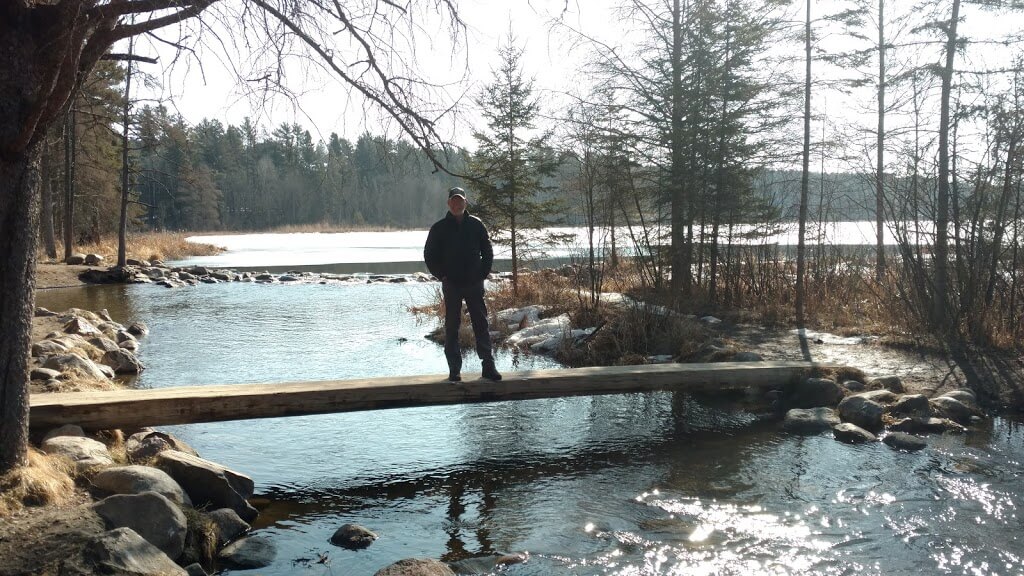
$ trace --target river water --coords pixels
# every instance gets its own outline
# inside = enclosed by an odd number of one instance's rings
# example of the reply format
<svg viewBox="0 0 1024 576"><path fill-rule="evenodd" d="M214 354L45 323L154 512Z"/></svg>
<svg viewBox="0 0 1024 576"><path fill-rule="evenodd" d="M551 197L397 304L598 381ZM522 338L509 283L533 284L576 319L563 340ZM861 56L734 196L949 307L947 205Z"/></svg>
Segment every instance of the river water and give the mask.
<svg viewBox="0 0 1024 576"><path fill-rule="evenodd" d="M917 453L896 452L880 443L850 447L826 436L800 437L781 433L776 422L711 400L661 393L404 409L168 427L206 457L253 476L261 515L253 528L277 543L278 558L270 568L224 574L324 574L366 576L403 557L427 557L456 560L484 553L529 551L530 561L501 571L511 576L715 574L1024 574L1024 426L1009 419L995 418L966 436L930 436L928 449ZM51 308L107 308L117 321L145 321L151 329L140 354L147 367L137 385L150 387L446 373L441 347L423 338L434 324L413 318L407 307L431 300L435 283L246 284L236 283L169 289L153 286L101 286L39 292L37 304ZM351 521L378 532L380 539L362 552L336 548L327 541L336 528ZM503 371L555 367L550 360L501 352L497 362ZM358 262L327 262L338 256L312 257L306 252L295 259L321 269L358 267ZM238 259L221 258L227 267L260 261L235 240ZM478 367L470 355L465 371Z"/></svg>

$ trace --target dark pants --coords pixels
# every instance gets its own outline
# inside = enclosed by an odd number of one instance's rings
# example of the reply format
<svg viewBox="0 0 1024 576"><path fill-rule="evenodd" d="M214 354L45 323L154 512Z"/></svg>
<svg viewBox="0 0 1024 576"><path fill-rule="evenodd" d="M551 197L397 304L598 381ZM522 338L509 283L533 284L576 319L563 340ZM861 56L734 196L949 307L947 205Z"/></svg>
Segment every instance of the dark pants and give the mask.
<svg viewBox="0 0 1024 576"><path fill-rule="evenodd" d="M456 374L461 372L462 361L461 348L459 342L459 332L462 316L462 302L465 301L470 316L476 343L476 351L485 366L494 362L487 318L487 311L484 299L484 284L482 280L474 283L462 284L448 281L441 283L446 311L445 324L445 354L451 373Z"/></svg>

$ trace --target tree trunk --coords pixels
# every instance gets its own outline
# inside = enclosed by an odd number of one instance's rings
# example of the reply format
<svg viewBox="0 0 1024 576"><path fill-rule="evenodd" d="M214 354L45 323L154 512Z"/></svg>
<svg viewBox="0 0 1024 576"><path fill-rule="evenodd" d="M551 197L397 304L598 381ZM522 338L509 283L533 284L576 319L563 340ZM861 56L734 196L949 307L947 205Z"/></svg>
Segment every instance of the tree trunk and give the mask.
<svg viewBox="0 0 1024 576"><path fill-rule="evenodd" d="M885 91L886 87L885 66L886 47L884 33L884 0L878 0L878 34L879 68L877 97L878 101L878 110L876 144L877 163L876 168L876 241L877 245L876 262L876 280L881 283L885 270L884 237L884 152L885 130Z"/></svg>
<svg viewBox="0 0 1024 576"><path fill-rule="evenodd" d="M129 136L131 101L130 96L132 73L132 63L129 59L126 65L125 90L123 109L123 127L121 140L122 148L122 162L120 207L117 266L123 268L126 264L127 221L128 217L129 193ZM129 42L129 53L132 53L133 42Z"/></svg>
<svg viewBox="0 0 1024 576"><path fill-rule="evenodd" d="M805 289L806 251L805 239L809 190L810 132L811 104L811 0L806 0L805 43L805 74L804 97L804 125L803 158L801 182L801 192L799 209L796 288L796 314L798 322L803 322L805 310Z"/></svg>
<svg viewBox="0 0 1024 576"><path fill-rule="evenodd" d="M690 245L687 240L686 233L688 202L687 187L684 181L683 132L682 44L683 38L682 8L680 0L673 0L672 9L672 25L671 134L670 150L671 158L670 180L669 187L671 191L671 281L672 302L689 295L691 282Z"/></svg>
<svg viewBox="0 0 1024 576"><path fill-rule="evenodd" d="M41 189L40 226L47 257L52 260L57 260L53 215L53 194L51 174L50 170L51 166L48 143L44 140L41 162L41 169L42 185Z"/></svg>
<svg viewBox="0 0 1024 576"><path fill-rule="evenodd" d="M949 148L950 110L951 87L954 68L960 0L953 0L951 16L947 30L945 64L943 69L940 102L940 117L938 151L938 184L935 251L934 257L935 275L935 286L931 311L933 324L940 329L949 328L948 307L949 273L949 250L948 241L950 189L949 174L950 167Z"/></svg>
<svg viewBox="0 0 1024 576"><path fill-rule="evenodd" d="M29 404L27 363L30 351L31 322L33 314L38 221L39 169L39 144L34 144L28 153L11 157L0 154L0 229L5 231L0 237L0 254L4 255L0 262L0 474L22 465L27 458Z"/></svg>
<svg viewBox="0 0 1024 576"><path fill-rule="evenodd" d="M71 257L73 251L74 217L75 175L76 141L76 115L74 109L74 102L72 101L66 116L64 141L65 145L65 173L64 226L63 232L64 246L64 261L67 262Z"/></svg>

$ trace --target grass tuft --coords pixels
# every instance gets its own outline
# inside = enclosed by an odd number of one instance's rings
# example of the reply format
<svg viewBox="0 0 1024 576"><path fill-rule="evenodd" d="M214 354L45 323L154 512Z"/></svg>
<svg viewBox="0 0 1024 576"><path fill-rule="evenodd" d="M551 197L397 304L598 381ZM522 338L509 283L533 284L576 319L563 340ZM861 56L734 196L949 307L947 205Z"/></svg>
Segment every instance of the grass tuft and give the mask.
<svg viewBox="0 0 1024 576"><path fill-rule="evenodd" d="M75 488L73 463L66 457L46 454L34 448L29 448L27 464L12 471L0 478L0 517L5 517L28 506L60 505L71 501Z"/></svg>

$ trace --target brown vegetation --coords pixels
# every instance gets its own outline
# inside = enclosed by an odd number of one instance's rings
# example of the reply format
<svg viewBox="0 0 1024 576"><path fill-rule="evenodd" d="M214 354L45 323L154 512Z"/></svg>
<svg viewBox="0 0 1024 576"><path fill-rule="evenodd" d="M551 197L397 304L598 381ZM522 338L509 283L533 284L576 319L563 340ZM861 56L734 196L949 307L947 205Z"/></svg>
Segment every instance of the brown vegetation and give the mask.
<svg viewBox="0 0 1024 576"><path fill-rule="evenodd" d="M195 233L173 232L147 232L130 236L127 248L128 258L151 261L156 260L177 260L193 256L213 255L222 252L223 248L208 244L185 241L187 237L195 236ZM94 253L103 256L106 262L117 263L117 238L114 236L101 239L94 243L75 245L74 251L86 254ZM40 253L39 263L53 262ZM58 247L58 254L63 254L63 248Z"/></svg>
<svg viewBox="0 0 1024 576"><path fill-rule="evenodd" d="M27 506L63 505L69 503L74 499L75 487L73 475L74 465L65 457L46 454L34 449L29 449L27 466L17 468L0 478L0 518L5 517Z"/></svg>

